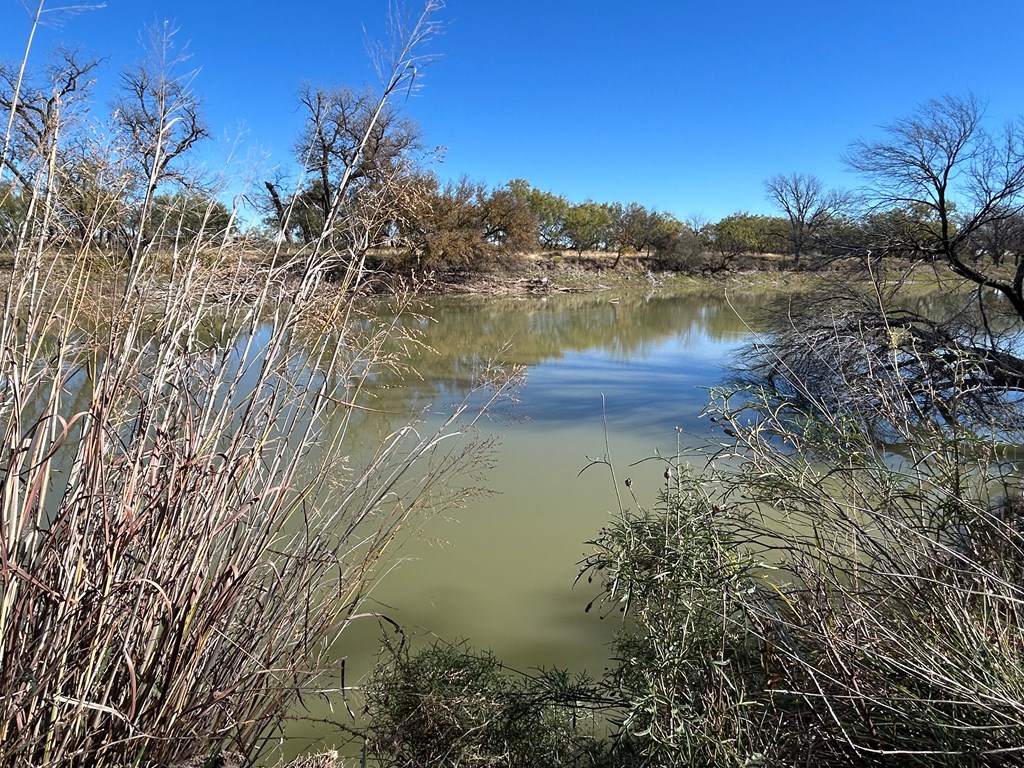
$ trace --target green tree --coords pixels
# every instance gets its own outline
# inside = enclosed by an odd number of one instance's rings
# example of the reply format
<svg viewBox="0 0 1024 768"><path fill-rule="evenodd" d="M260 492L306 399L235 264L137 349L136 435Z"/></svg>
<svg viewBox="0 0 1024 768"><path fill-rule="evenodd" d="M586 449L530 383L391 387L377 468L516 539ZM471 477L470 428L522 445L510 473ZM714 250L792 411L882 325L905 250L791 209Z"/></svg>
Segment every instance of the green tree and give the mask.
<svg viewBox="0 0 1024 768"><path fill-rule="evenodd" d="M853 252L856 248L868 251L875 257L886 256L900 257L913 261L935 261L935 254L926 246L933 241L934 228L937 224L933 211L919 204L912 203L890 208L878 208L865 215L860 222L862 236L846 249ZM951 205L950 211L956 207Z"/></svg>
<svg viewBox="0 0 1024 768"><path fill-rule="evenodd" d="M60 194L57 202L59 219L65 237L85 247L94 244L110 247L116 244L123 246L128 244L135 230L132 195L137 180L125 157L104 138L83 138L74 142L64 151L65 161L58 167Z"/></svg>
<svg viewBox="0 0 1024 768"><path fill-rule="evenodd" d="M291 197L286 205L280 201L278 190L273 183L267 181L267 187L272 199L276 199L275 208L279 209L273 220L278 230L290 241L297 236L300 242L307 245L313 243L323 229L324 221L323 201L331 198L324 190L321 179L313 178Z"/></svg>
<svg viewBox="0 0 1024 768"><path fill-rule="evenodd" d="M979 226L972 240L972 258L973 262L990 261L993 266L999 267L1007 257L1016 265L1024 255L1024 213L1014 211L1002 216L996 216Z"/></svg>
<svg viewBox="0 0 1024 768"><path fill-rule="evenodd" d="M164 194L156 196L153 201L150 228L156 243L196 245L206 242L220 242L228 236L232 218L231 211L222 203L201 192L193 191L180 191L173 194Z"/></svg>
<svg viewBox="0 0 1024 768"><path fill-rule="evenodd" d="M565 216L565 234L571 248L581 254L586 250L606 249L612 238L613 216L610 206L592 201L587 201L583 203L570 206Z"/></svg>
<svg viewBox="0 0 1024 768"><path fill-rule="evenodd" d="M481 203L481 215L484 231L484 239L507 252L527 252L537 248L539 237L537 222L527 202L512 186L511 182L504 187L493 190L483 196Z"/></svg>
<svg viewBox="0 0 1024 768"><path fill-rule="evenodd" d="M615 265L617 266L623 254L630 250L638 254L643 252L649 255L658 235L660 215L635 202L626 205L614 204L610 206L612 218L610 245L616 249L618 256Z"/></svg>
<svg viewBox="0 0 1024 768"><path fill-rule="evenodd" d="M654 263L659 269L666 270L695 272L706 268L703 261L709 243L706 227L702 222L684 222L669 214L652 212L649 221L651 232L651 246Z"/></svg>
<svg viewBox="0 0 1024 768"><path fill-rule="evenodd" d="M560 250L569 246L566 223L570 206L565 198L533 188L525 180L517 179L510 182L508 187L517 198L525 201L536 222L538 239L542 247L549 250Z"/></svg>
<svg viewBox="0 0 1024 768"><path fill-rule="evenodd" d="M787 239L789 232L789 224L785 220L775 217L762 216L739 212L724 218L711 227L710 237L713 245L723 257L732 258L745 254L763 254L777 250Z"/></svg>

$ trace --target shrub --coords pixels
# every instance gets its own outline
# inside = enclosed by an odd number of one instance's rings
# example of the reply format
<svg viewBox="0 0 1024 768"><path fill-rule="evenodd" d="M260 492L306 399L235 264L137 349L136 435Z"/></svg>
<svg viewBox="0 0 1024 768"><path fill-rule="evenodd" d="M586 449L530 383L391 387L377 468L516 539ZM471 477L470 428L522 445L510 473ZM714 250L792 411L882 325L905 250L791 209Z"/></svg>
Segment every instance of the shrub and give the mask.
<svg viewBox="0 0 1024 768"><path fill-rule="evenodd" d="M582 723L594 727L581 702L594 695L587 682L553 670L531 677L509 670L489 652L476 651L463 644L453 645L437 642L413 653L405 645L392 649L365 686L367 743L373 753L386 764L411 768L425 768L444 765L454 768L483 768L487 766L514 768L546 768L552 766L599 766L604 758L604 747L588 732L581 730Z"/></svg>
<svg viewBox="0 0 1024 768"><path fill-rule="evenodd" d="M619 741L631 743L641 765L848 765L980 766L1020 760L1024 735L1024 585L1024 521L1021 500L1019 397L985 375L986 358L948 345L928 352L896 335L894 315L889 346L879 342L872 327L839 312L829 338L827 315L818 309L814 334L789 333L785 345L760 344L760 365L748 365L744 382L715 391L707 415L724 436L698 479L682 473L653 510L624 511L598 535L583 572L603 586L595 605L624 612L625 622L614 643L616 660L604 683Z"/></svg>
<svg viewBox="0 0 1024 768"><path fill-rule="evenodd" d="M732 488L731 505L757 510L747 535L775 565L776 600L747 601L751 623L771 645L775 689L788 692L772 699L774 706L786 705L807 737L794 757L852 765L896 760L905 765L983 765L1016 755L1024 741L1024 649L1020 612L1023 545L1017 503L1022 490L1016 463L1004 460L1005 442L1020 436L1013 428L989 421L979 403L974 356L911 359L893 348L888 354L890 367L881 373L887 354L860 330L840 339L846 354L854 356L857 345L869 371L850 377L850 368L831 366L831 376L814 378L815 388L780 364L775 370L785 381L785 398L775 386L720 393L713 412L734 440L718 481ZM817 337L810 355L828 356L828 343ZM941 365L941 377L917 377ZM941 404L930 412L925 403Z"/></svg>
<svg viewBox="0 0 1024 768"><path fill-rule="evenodd" d="M1004 460L1005 441L1019 441L1015 420L1000 419L1015 408L1012 394L980 391L977 356L878 343L866 324L848 325L840 314L832 331L788 342L802 347L799 368L771 347L763 350L775 362L771 381L717 394L712 413L733 441L717 462L716 483L727 489L726 504L750 510L746 538L773 567L774 600L745 600L750 624L772 651L764 658L774 687L771 702L792 733L814 734L785 745L791 758L851 765L897 760L908 765L984 765L1000 756L1015 755L1024 741L1024 650L1020 619L1022 544L1017 510L1021 487L1016 463ZM807 376L817 359L819 375Z"/></svg>
<svg viewBox="0 0 1024 768"><path fill-rule="evenodd" d="M759 731L763 728L765 676L759 662L764 644L748 625L745 602L756 586L758 564L739 547L743 520L730 517L739 510L715 504L694 477L685 474L663 490L660 506L653 510L624 511L600 532L581 575L600 582L603 591L592 605L609 612L620 611L627 620L612 644L616 663L605 677L603 695L618 704L610 714L621 745L642 756L635 764L649 766L725 766L754 764L761 759Z"/></svg>

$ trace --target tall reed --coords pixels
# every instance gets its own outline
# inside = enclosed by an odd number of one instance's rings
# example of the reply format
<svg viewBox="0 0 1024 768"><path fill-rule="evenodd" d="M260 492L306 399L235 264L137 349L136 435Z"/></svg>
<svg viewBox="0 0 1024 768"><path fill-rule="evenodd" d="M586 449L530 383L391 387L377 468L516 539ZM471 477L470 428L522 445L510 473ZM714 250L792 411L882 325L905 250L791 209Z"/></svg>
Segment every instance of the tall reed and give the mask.
<svg viewBox="0 0 1024 768"><path fill-rule="evenodd" d="M398 326L358 316L350 290L365 278L359 250L354 247L371 218L341 215L351 196L345 176L323 236L303 254L254 263L238 234L216 240L186 239L173 220L161 223L161 237L135 238L125 259L102 265L90 240L70 246L52 238L61 192L53 155L33 158L34 186L17 192L26 210L12 253L0 322L0 759L6 765L168 765L230 749L248 754L304 689L340 685L322 676L331 647L359 610L376 562L413 514L437 504L460 502L461 477L481 460L463 437L474 420L461 408L439 426L408 423L374 446L353 444L353 418L365 404L365 389L380 366L397 364L388 348ZM383 78L379 109L410 85L440 2L429 0L415 23L402 30ZM163 181L154 170L138 194L144 217ZM165 137L182 115L170 103L155 134ZM110 215L95 198L94 221ZM154 169L166 150L156 143Z"/></svg>

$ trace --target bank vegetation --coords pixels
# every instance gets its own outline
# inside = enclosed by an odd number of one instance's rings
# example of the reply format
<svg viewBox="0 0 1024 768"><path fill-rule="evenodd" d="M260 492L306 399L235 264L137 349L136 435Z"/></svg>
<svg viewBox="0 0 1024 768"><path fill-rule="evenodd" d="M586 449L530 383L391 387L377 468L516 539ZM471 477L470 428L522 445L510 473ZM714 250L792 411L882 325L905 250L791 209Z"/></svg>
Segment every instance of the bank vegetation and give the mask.
<svg viewBox="0 0 1024 768"><path fill-rule="evenodd" d="M90 99L98 61L60 50L39 70L22 63L0 67L0 103L7 117L0 154L0 246L9 266L0 319L0 756L16 766L164 766L220 760L228 752L254 760L296 700L311 691L340 694L349 684L329 660L338 635L356 618L380 557L416 515L460 503L487 461L486 446L471 441L474 413L460 406L443 422L412 420L373 445L354 445L349 433L372 381L409 363L392 350L419 343L410 326L359 315L355 294L446 280L541 264L528 289L549 290L543 269L593 264L656 285L662 272L719 273L742 269L842 269L842 278L779 310L773 328L746 351L731 387L714 392L706 414L719 441L695 474L676 457L660 456L666 483L657 508L641 509L608 457L587 469L611 477L616 512L581 565L594 613L624 617L608 673L597 679L513 673L486 653L440 644L418 652L397 640L366 688L365 748L385 764L409 766L974 765L1024 761L1024 648L1021 622L1024 516L1020 467L1024 300L1024 137L1018 123L992 131L973 97L940 97L890 125L881 140L853 144L848 161L865 179L860 191L828 190L810 173L779 174L764 183L779 216L735 214L717 222L687 221L631 203L572 202L518 179L493 189L472 181L444 182L429 170L416 126L402 116L394 97L415 86L441 3L427 0L420 15L396 26L397 47L380 52L381 84L373 91L335 85L301 87L296 175L263 180L254 218L220 199L224 188L189 162L210 129L171 28L157 28L148 58L124 70L112 111L105 114ZM905 292L907 276L923 270L957 285L934 307ZM511 379L490 367L481 373L484 407Z"/></svg>
<svg viewBox="0 0 1024 768"><path fill-rule="evenodd" d="M229 753L248 761L263 757L295 703L310 692L343 691L349 682L331 660L332 647L360 611L376 565L401 529L425 514L461 504L487 460L486 444L473 438L474 414L461 405L428 424L416 413L373 445L353 442L349 428L364 408L366 383L405 364L395 350L418 341L392 321L361 315L352 297L365 277L361 255L378 219L377 195L361 186L363 152L396 94L407 91L435 28L438 2L427 2L416 17L396 20L395 47L381 52L382 78L354 144L356 151L333 190L318 236L298 258L280 252L256 261L235 231L236 213L218 204L187 164L189 150L208 133L171 29L157 28L147 59L126 70L108 133L86 98L95 64L63 50L38 81L23 64L0 71L5 116L0 172L4 254L9 261L0 300L0 763L6 766L218 766ZM495 394L505 381L490 370L486 382Z"/></svg>
<svg viewBox="0 0 1024 768"><path fill-rule="evenodd" d="M1024 134L1017 123L990 131L975 99L945 97L889 125L882 140L854 143L848 160L866 179L860 198L876 228L855 227L833 242L861 265L770 311L768 329L739 356L731 383L714 391L706 412L716 442L695 466L676 456L652 456L664 469L665 484L655 508L643 508L609 456L585 468L610 478L615 512L593 540L577 584L593 591L587 610L621 622L606 673L593 680L503 671L515 698L536 702L533 715L547 714L529 739L487 728L502 721L503 709L480 692L494 690L494 660L463 648L398 649L370 682L366 738L397 765L426 766L440 754L451 765L552 765L547 739L560 740L560 764L579 766L984 766L1024 762L1024 649L1021 612L1024 541L1021 326L1024 266L1018 246L1006 246L1024 207ZM441 691L431 710L446 716L457 701L481 694L479 708L457 733L424 727L412 700ZM923 268L946 290L923 296L907 279ZM466 686L452 692L454 669L490 669L491 683L460 675ZM604 739L587 715L597 710L611 727Z"/></svg>

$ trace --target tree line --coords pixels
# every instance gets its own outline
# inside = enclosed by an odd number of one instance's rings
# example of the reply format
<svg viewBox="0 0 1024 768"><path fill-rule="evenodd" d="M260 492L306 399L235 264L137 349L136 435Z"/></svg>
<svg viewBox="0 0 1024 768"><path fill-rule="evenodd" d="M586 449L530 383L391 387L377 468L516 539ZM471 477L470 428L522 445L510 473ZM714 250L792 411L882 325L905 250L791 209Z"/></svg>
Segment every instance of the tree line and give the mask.
<svg viewBox="0 0 1024 768"><path fill-rule="evenodd" d="M419 126L388 105L381 112L372 90L306 84L296 97L303 120L293 148L294 172L278 171L246 199L257 215L245 235L297 251L325 242L357 259L370 254L383 269L465 272L487 270L524 253L599 252L613 255L616 268L624 258L640 261L646 268L707 273L738 268L814 268L838 258L900 255L909 258L949 257L941 242L955 240L959 273L978 282L985 265L1017 264L1024 245L1024 218L1011 202L997 201L973 218L940 189L868 189L857 192L829 189L813 173L776 174L763 183L775 216L738 211L715 222L696 215L684 219L634 202L573 201L518 178L496 188L467 178L446 182L430 169ZM238 205L226 206L209 174L195 161L195 147L211 135L192 78L175 54L174 29L165 25L153 31L149 57L121 71L109 114L99 116L91 97L100 60L61 48L43 70L23 77L16 66L0 66L0 106L13 115L0 156L0 245L11 246L26 225L40 230L48 242L129 252L143 244L217 242L238 225ZM937 102L903 128L903 146L855 145L847 162L868 177L889 172L891 182L914 186L932 169L913 156L914 130L953 129L945 143L953 150L958 136L978 137L982 109L972 98ZM999 183L996 166L969 170L962 155L952 161L955 173L978 173L975 185Z"/></svg>
<svg viewBox="0 0 1024 768"><path fill-rule="evenodd" d="M42 71L23 73L19 66L0 65L0 107L11 115L0 155L0 244L9 248L18 240L38 234L51 244L117 248L127 251L160 237L188 238L223 235L230 226L232 211L215 197L215 189L202 170L190 162L195 146L210 135L200 100L191 87L193 73L180 71L182 59L175 53L174 28L165 23L151 29L147 58L122 70L108 114L99 116L92 98L100 60L70 49L58 48Z"/></svg>

